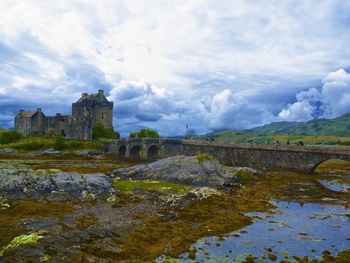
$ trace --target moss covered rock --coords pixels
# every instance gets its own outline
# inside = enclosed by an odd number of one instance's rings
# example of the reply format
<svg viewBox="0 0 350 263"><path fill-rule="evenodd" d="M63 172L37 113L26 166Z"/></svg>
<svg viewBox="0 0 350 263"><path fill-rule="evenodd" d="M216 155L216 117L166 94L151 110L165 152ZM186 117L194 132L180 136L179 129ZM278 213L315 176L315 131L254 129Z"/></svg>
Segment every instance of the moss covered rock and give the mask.
<svg viewBox="0 0 350 263"><path fill-rule="evenodd" d="M133 167L114 170L111 174L112 177L116 177L124 179L140 179L161 180L193 186L205 186L216 187L225 185L226 186L233 186L239 182L239 179L231 169L220 164L217 160L210 158L198 158L198 156L175 156L173 157L165 158L149 164L139 165Z"/></svg>

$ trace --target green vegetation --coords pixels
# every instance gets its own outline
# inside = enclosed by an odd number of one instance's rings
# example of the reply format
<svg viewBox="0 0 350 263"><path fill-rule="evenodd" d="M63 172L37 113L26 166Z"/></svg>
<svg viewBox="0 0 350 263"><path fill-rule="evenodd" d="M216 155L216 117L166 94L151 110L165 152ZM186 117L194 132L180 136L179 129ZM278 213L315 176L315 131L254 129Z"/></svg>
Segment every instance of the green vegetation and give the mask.
<svg viewBox="0 0 350 263"><path fill-rule="evenodd" d="M54 146L54 150L59 151L63 150L65 146L65 144L64 140L61 136L57 136L55 140Z"/></svg>
<svg viewBox="0 0 350 263"><path fill-rule="evenodd" d="M16 131L4 130L3 129L0 133L0 144L7 144L16 142L23 138L23 135L20 133Z"/></svg>
<svg viewBox="0 0 350 263"><path fill-rule="evenodd" d="M131 193L134 189L153 190L160 192L171 191L178 193L181 192L187 191L191 189L190 187L184 185L176 184L164 181L148 180L116 180L114 183L115 188L120 191L126 193Z"/></svg>
<svg viewBox="0 0 350 263"><path fill-rule="evenodd" d="M60 149L62 150L66 150L70 151L88 149L101 149L102 146L96 141L88 141L70 140L66 140L61 137L54 138L38 137L24 137L16 142L11 143L7 144L0 144L0 148L10 148L26 152L43 150L50 149L54 148L56 150Z"/></svg>
<svg viewBox="0 0 350 263"><path fill-rule="evenodd" d="M204 161L207 161L214 160L216 159L212 156L206 153L197 153L196 156L197 160L201 163Z"/></svg>
<svg viewBox="0 0 350 263"><path fill-rule="evenodd" d="M299 135L328 135L340 137L350 137L350 114L346 114L333 119L321 119L313 120L306 122L276 122L263 126L250 129L250 131L258 133L267 134L276 134Z"/></svg>
<svg viewBox="0 0 350 263"><path fill-rule="evenodd" d="M254 173L248 170L241 170L237 172L236 175L237 176L240 178L240 182L245 183L254 182L258 180L259 179L258 176L254 175Z"/></svg>
<svg viewBox="0 0 350 263"><path fill-rule="evenodd" d="M333 145L350 146L350 114L345 114L345 115L332 119L321 119L304 122L276 122L247 130L238 131L234 130L225 130L194 137L197 139L203 140L212 139L222 142L247 143L253 142L256 143L274 143L278 141L282 144L286 144L289 140L289 144L295 144L302 140L306 144L311 144L316 145L320 144L329 145Z"/></svg>
<svg viewBox="0 0 350 263"><path fill-rule="evenodd" d="M135 132L135 131L130 133L129 136L131 138L160 138L160 136L158 132L154 130L147 128L142 128L139 132Z"/></svg>
<svg viewBox="0 0 350 263"><path fill-rule="evenodd" d="M50 261L52 257L50 255L46 254L45 254L40 258L40 262L49 262Z"/></svg>
<svg viewBox="0 0 350 263"><path fill-rule="evenodd" d="M92 138L95 140L103 138L106 139L117 139L120 137L119 133L115 131L112 129L105 128L102 124L96 124L93 128L92 134Z"/></svg>
<svg viewBox="0 0 350 263"><path fill-rule="evenodd" d="M302 141L306 144L315 145L333 145L350 146L350 137L340 137L328 135L297 135L275 134L265 134L248 131L225 130L211 133L204 135L198 136L194 139L205 140L213 138L217 141L221 142L244 143L252 143L250 142L266 144L264 143L272 144L278 141L282 144L287 144L288 140L290 144L296 144L300 141Z"/></svg>
<svg viewBox="0 0 350 263"><path fill-rule="evenodd" d="M38 242L42 237L43 239L43 234L47 233L47 231L41 230L40 231L36 231L29 234L24 234L16 237L6 246L0 250L0 256L2 256L4 252L8 249L13 247L17 247L21 245L25 245L34 244Z"/></svg>
<svg viewBox="0 0 350 263"><path fill-rule="evenodd" d="M341 160L327 160L319 165L315 170L315 173L328 174L341 174L348 175L350 172L350 162Z"/></svg>

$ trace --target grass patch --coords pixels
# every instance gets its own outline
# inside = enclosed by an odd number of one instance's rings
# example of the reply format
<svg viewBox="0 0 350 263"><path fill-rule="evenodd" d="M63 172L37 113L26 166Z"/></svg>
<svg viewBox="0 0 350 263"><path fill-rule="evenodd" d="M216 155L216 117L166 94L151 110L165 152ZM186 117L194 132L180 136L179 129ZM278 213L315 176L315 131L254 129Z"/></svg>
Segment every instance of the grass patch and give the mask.
<svg viewBox="0 0 350 263"><path fill-rule="evenodd" d="M216 159L212 156L206 153L197 153L196 156L197 160L201 163L205 161L215 160Z"/></svg>
<svg viewBox="0 0 350 263"><path fill-rule="evenodd" d="M273 144L278 141L285 146L289 140L290 145L294 145L301 141L308 145L333 145L342 146L346 147L350 145L350 137L344 137L328 135L291 135L280 133L282 134L274 134L260 133L249 131L243 131L225 130L212 133L205 135L196 136L195 138L201 140L206 140L209 138L215 138L215 140L220 142L237 143L252 143L250 142L265 144Z"/></svg>
<svg viewBox="0 0 350 263"><path fill-rule="evenodd" d="M27 152L51 149L52 148L57 148L57 140L53 138L37 137L26 137L18 141L7 144L0 145L0 149L3 148L10 148L15 149L21 151ZM98 150L102 149L102 145L97 141L89 141L69 140L61 139L60 146L60 150L67 150L69 151L90 149L93 150Z"/></svg>
<svg viewBox="0 0 350 263"><path fill-rule="evenodd" d="M150 190L154 191L163 192L170 191L178 193L187 191L191 189L190 187L184 185L172 183L164 181L148 180L116 180L114 183L115 188L120 191L124 193L132 193L133 190L136 189Z"/></svg>

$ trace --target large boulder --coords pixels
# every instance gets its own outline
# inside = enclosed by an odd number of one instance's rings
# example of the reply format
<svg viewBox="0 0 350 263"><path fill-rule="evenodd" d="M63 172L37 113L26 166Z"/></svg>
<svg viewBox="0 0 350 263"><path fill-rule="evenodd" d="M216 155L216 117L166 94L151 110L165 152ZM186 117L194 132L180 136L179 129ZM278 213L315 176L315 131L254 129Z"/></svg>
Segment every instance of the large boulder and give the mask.
<svg viewBox="0 0 350 263"><path fill-rule="evenodd" d="M113 178L130 179L151 179L162 180L194 186L207 186L211 187L228 186L235 186L239 181L239 179L231 169L220 164L217 160L209 159L202 159L195 156L175 156L156 161L149 164L139 165L128 168L122 168L115 170L110 174Z"/></svg>
<svg viewBox="0 0 350 263"><path fill-rule="evenodd" d="M36 173L30 169L28 169L21 167L9 167L0 166L0 197L4 199L34 199L41 200L45 199L53 201L83 199L106 199L114 195L115 191L112 180L104 174L85 174L83 175L75 173L60 173L41 175Z"/></svg>

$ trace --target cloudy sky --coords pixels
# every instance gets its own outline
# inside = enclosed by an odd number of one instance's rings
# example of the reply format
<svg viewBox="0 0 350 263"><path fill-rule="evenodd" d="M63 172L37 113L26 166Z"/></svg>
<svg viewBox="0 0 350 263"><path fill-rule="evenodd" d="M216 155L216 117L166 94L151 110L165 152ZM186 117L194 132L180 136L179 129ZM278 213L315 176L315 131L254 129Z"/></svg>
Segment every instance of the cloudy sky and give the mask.
<svg viewBox="0 0 350 263"><path fill-rule="evenodd" d="M11 127L18 108L28 109L42 107L47 115L59 112L70 114L71 103L79 98L82 92L95 92L102 88L115 103L114 127L124 134L141 127L155 128L163 135L182 135L187 124L198 133L224 129L244 129L275 121L303 121L322 117L331 118L350 111L350 0L179 0L173 1L147 0L83 0L0 0L0 126Z"/></svg>

